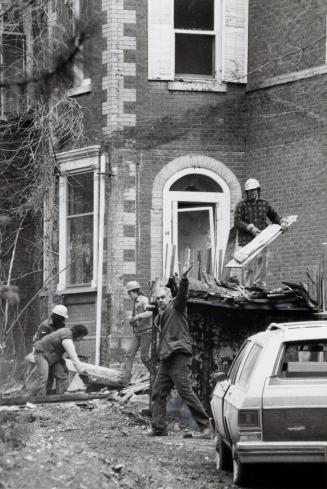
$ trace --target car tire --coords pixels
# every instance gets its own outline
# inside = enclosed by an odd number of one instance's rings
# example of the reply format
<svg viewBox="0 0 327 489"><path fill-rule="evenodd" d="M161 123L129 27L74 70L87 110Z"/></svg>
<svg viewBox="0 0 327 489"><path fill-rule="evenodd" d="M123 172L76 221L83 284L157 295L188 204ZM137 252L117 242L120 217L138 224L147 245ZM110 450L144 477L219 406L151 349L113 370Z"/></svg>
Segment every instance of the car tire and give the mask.
<svg viewBox="0 0 327 489"><path fill-rule="evenodd" d="M233 467L233 463L231 451L218 433L217 433L215 437L216 460L216 464L217 470L232 471Z"/></svg>
<svg viewBox="0 0 327 489"><path fill-rule="evenodd" d="M247 480L247 466L239 461L237 457L233 457L233 482L235 485L242 486L246 486Z"/></svg>

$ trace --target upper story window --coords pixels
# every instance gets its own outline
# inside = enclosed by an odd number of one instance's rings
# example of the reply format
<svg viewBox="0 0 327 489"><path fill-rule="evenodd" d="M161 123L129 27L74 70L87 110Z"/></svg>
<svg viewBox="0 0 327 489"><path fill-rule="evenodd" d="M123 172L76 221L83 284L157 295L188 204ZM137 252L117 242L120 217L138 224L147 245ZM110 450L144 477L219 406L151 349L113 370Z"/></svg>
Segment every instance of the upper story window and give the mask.
<svg viewBox="0 0 327 489"><path fill-rule="evenodd" d="M224 82L233 82L242 83L246 82L247 58L247 22L248 0L148 0L148 75L150 80L170 80L169 88L182 89L181 81L188 86L195 88L197 83L199 89L211 89L219 91Z"/></svg>
<svg viewBox="0 0 327 489"><path fill-rule="evenodd" d="M58 3L58 19L62 24L69 34L69 35L74 36L76 32L76 22L82 22L87 16L87 2L84 0L63 0ZM72 84L69 88L68 93L69 96L77 95L91 91L91 82L89 68L88 64L85 60L85 51L86 47L81 46L80 51L74 60Z"/></svg>
<svg viewBox="0 0 327 489"><path fill-rule="evenodd" d="M21 10L15 9L10 9L0 17L0 70L1 82L11 86L0 88L0 112L2 116L14 112L20 112L25 105L26 99L26 92L24 87L15 84L15 82L21 82L25 75L26 53L26 38L24 30L23 18L21 14Z"/></svg>
<svg viewBox="0 0 327 489"><path fill-rule="evenodd" d="M215 74L216 29L215 28L215 0L197 0L190 2L187 0L175 0L174 5L175 56L175 76L183 78L188 77L214 78Z"/></svg>

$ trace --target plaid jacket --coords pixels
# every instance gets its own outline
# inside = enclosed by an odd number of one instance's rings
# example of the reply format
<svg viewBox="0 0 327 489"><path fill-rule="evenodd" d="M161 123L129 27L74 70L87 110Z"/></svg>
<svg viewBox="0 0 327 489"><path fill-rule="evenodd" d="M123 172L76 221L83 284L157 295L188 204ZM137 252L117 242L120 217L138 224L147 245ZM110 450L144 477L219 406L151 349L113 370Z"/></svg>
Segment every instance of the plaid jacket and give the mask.
<svg viewBox="0 0 327 489"><path fill-rule="evenodd" d="M244 246L250 242L254 237L252 233L246 229L249 224L254 224L261 232L268 224L267 218L274 224L280 224L281 219L277 212L273 208L268 201L259 198L255 201L243 200L238 203L235 212L235 226L238 230L238 242L240 246Z"/></svg>

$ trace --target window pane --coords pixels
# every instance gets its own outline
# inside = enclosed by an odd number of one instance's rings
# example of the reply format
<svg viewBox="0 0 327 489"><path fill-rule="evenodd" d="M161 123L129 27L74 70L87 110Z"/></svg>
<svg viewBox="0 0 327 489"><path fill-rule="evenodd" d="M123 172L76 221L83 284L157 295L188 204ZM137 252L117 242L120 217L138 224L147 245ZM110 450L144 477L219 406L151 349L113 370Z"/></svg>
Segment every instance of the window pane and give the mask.
<svg viewBox="0 0 327 489"><path fill-rule="evenodd" d="M257 361L262 349L259 345L253 345L253 346L247 358L246 359L241 372L238 383L243 386L245 387L247 384L253 371Z"/></svg>
<svg viewBox="0 0 327 489"><path fill-rule="evenodd" d="M88 172L86 173L72 175L67 178L68 186L68 216L73 215L86 213L93 212L93 172Z"/></svg>
<svg viewBox="0 0 327 489"><path fill-rule="evenodd" d="M232 384L234 383L240 366L244 357L248 351L251 345L251 342L247 342L242 345L242 346L233 362L228 374L228 378L229 378Z"/></svg>
<svg viewBox="0 0 327 489"><path fill-rule="evenodd" d="M200 35L176 34L175 57L175 75L204 75L212 77L214 74L213 60L214 50L213 46L214 40L214 36Z"/></svg>
<svg viewBox="0 0 327 489"><path fill-rule="evenodd" d="M214 0L175 0L174 9L174 23L176 29L187 29L210 30L214 30Z"/></svg>
<svg viewBox="0 0 327 489"><path fill-rule="evenodd" d="M67 221L67 264L74 260L71 266L67 270L67 285L86 284L91 282L93 274L93 215L70 218Z"/></svg>

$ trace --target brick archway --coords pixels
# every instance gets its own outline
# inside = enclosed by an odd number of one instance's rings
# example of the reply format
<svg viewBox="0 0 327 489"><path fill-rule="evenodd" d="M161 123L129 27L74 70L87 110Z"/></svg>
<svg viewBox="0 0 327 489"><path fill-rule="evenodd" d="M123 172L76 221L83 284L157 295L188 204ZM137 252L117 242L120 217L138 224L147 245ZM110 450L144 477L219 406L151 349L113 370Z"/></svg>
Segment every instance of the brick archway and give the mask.
<svg viewBox="0 0 327 489"><path fill-rule="evenodd" d="M231 226L233 223L233 216L235 207L242 195L241 187L238 180L232 171L226 167L223 163L213 158L203 155L185 155L169 162L166 166L162 168L156 177L153 184L152 197L151 222L151 277L161 276L162 268L163 218L163 193L166 182L174 175L179 172L186 169L202 169L210 170L222 178L228 187L230 192L230 208Z"/></svg>

